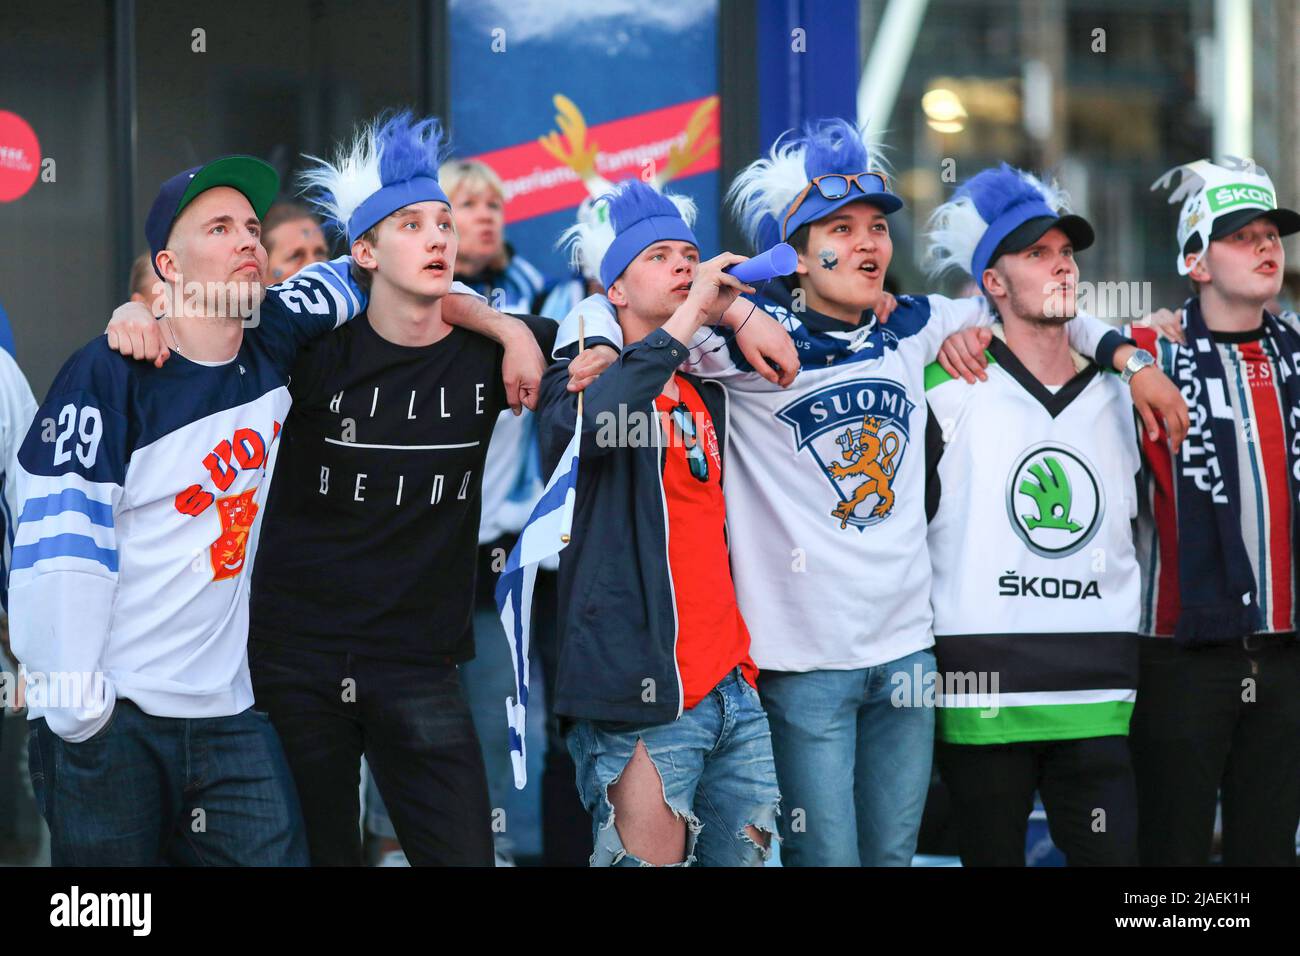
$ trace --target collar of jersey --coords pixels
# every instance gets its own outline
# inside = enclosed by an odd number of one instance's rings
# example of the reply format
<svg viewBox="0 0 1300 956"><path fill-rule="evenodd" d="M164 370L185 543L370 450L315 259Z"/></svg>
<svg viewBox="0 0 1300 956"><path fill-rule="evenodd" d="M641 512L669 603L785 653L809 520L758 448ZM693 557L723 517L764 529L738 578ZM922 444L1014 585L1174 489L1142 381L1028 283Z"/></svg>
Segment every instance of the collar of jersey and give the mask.
<svg viewBox="0 0 1300 956"><path fill-rule="evenodd" d="M767 288L760 291L760 296L764 296L779 305L794 316L798 322L808 328L810 332L851 338L862 329L872 326L876 319L871 309L862 310L858 325L851 327L844 322L806 306L798 313L792 309L793 291L785 281L777 281L769 284Z"/></svg>
<svg viewBox="0 0 1300 956"><path fill-rule="evenodd" d="M1014 380L1054 418L1058 417L1086 388L1100 373L1100 369L1093 363L1089 362L1054 393L1041 383L1020 361L1002 337L995 335L988 349L997 365Z"/></svg>
<svg viewBox="0 0 1300 956"><path fill-rule="evenodd" d="M877 323L873 314L867 311L860 325L852 329L842 322L806 306L800 312L792 309L792 295L784 283L772 283L756 297L760 306L785 327L794 341L804 368L809 370L880 358L888 349L897 347L898 337ZM735 347L732 351L733 359L742 367L749 367L738 359L740 350Z"/></svg>

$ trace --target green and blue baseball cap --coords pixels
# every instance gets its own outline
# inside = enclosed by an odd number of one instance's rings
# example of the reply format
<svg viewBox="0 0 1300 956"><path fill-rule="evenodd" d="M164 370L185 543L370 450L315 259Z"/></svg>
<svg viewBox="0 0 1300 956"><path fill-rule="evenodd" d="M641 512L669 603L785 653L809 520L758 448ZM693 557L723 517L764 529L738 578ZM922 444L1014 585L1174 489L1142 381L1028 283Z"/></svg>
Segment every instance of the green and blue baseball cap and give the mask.
<svg viewBox="0 0 1300 956"><path fill-rule="evenodd" d="M177 174L163 183L146 219L145 230L154 270L162 279L155 262L158 252L166 248L174 222L187 205L203 192L214 187L225 186L236 189L247 198L256 215L261 218L274 201L280 190L279 176L272 166L260 159L245 155L230 155L215 159Z"/></svg>

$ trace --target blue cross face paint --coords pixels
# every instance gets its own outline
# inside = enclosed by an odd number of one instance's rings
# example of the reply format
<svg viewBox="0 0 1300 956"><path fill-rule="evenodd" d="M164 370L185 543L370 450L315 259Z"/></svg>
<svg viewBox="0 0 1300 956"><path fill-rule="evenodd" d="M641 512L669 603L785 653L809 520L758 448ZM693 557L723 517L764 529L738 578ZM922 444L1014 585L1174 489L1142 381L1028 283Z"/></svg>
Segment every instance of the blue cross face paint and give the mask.
<svg viewBox="0 0 1300 956"><path fill-rule="evenodd" d="M819 255L820 262L823 268L827 270L834 270L838 264L838 258L833 250L827 248L820 250Z"/></svg>

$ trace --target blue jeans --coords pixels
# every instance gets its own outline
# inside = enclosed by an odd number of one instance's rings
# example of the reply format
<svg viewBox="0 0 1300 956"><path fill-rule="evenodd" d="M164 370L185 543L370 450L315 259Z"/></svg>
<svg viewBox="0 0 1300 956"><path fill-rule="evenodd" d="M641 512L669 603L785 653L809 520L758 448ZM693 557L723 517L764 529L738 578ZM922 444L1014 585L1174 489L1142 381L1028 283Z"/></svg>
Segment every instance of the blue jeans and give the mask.
<svg viewBox="0 0 1300 956"><path fill-rule="evenodd" d="M785 810L781 822L783 866L908 866L914 853L931 774L935 720L934 706L915 706L924 699L924 683L913 692L913 685L935 671L935 657L929 648L888 663L864 669L796 672L762 671L758 682L771 727L773 749Z"/></svg>
<svg viewBox="0 0 1300 956"><path fill-rule="evenodd" d="M30 773L38 805L50 829L52 866L246 865L279 866L308 865L308 852L297 795L281 744L267 716L250 708L237 715L211 718L172 718L147 715L128 699L118 699L108 725L86 741L71 744L51 732L42 718L34 722L29 740Z"/></svg>
<svg viewBox="0 0 1300 956"><path fill-rule="evenodd" d="M667 805L688 825L685 865L722 866L761 866L771 852L753 841L745 831L750 826L773 835L780 800L767 720L756 692L735 669L725 677L702 701L671 723L646 726L578 720L568 734L568 745L576 766L579 794L586 809L592 814L594 851L589 862L594 866L638 866L649 865L627 853L618 834L607 789L618 780L641 739L661 778Z"/></svg>

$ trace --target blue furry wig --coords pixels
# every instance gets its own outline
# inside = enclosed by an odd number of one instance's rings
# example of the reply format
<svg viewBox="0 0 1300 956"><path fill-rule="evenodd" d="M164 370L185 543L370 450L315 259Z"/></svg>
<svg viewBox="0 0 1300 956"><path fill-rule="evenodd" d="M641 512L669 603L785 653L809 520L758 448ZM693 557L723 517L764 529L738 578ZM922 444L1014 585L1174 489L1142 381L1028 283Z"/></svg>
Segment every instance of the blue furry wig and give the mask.
<svg viewBox="0 0 1300 956"><path fill-rule="evenodd" d="M971 276L982 286L982 274L997 243L1019 225L1031 218L1062 216L1069 213L1069 197L1055 184L1004 163L981 171L957 189L952 199L938 207L931 216L928 226L926 258L930 273L936 276L950 269L957 269ZM1078 217L1066 216L1071 221Z"/></svg>
<svg viewBox="0 0 1300 956"><path fill-rule="evenodd" d="M607 216L584 216L561 237L561 243L568 247L574 264L587 268L597 263L600 280L606 289L643 250L656 241L671 240L685 241L698 246L698 241L691 229L696 213L695 203L688 197L674 194L664 194L636 177L616 184L611 191L595 201L597 207L603 206Z"/></svg>
<svg viewBox="0 0 1300 956"><path fill-rule="evenodd" d="M416 202L435 200L451 205L437 181L438 170L450 151L440 120L434 116L416 121L409 110L386 118L380 117L363 127L351 141L337 152L333 162L307 156L315 165L299 176L300 187L331 222L352 241L395 210Z"/></svg>
<svg viewBox="0 0 1300 956"><path fill-rule="evenodd" d="M860 128L841 118L825 118L808 121L798 133L791 129L777 138L768 155L751 163L736 176L725 197L736 221L757 252L787 238L803 224L824 217L846 203L866 199L888 213L901 207L902 201L887 191L886 169L877 152L869 147L866 126ZM830 174L851 175L874 172L879 180L861 181L840 199L828 200L815 190L805 191L814 177ZM798 210L791 210L797 199L800 203Z"/></svg>

